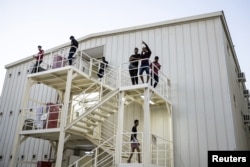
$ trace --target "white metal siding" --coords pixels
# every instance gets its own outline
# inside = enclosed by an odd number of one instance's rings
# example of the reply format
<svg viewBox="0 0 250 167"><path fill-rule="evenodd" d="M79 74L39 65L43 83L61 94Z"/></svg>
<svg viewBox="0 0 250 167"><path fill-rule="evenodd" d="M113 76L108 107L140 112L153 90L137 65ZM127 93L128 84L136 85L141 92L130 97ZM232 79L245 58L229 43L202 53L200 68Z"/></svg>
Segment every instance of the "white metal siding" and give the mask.
<svg viewBox="0 0 250 167"><path fill-rule="evenodd" d="M25 63L7 70L5 80L4 86L2 94L2 98L0 106L1 106L1 112L3 112L3 116L0 119L0 131L1 135L0 146L0 153L3 157L3 160L0 160L0 166L8 166L9 160L10 159L14 136L16 132L18 117L20 113L24 91L26 81L28 72L27 72L29 65L30 67L30 62ZM28 139L26 142L22 143L20 150L19 157L24 154L24 160L26 161L32 159L32 154L36 155L35 162L39 159L41 159L45 154L49 155L49 143L46 141L35 139ZM49 101L55 102L56 98L56 94L55 90L49 89L42 85L35 85L32 92L32 96L41 99L45 102L51 102ZM27 167L32 166L25 164L19 164L19 166ZM28 106L31 107L35 105L30 103ZM10 115L10 111L14 112ZM20 75L17 73L20 72ZM8 75L11 74L11 77Z"/></svg>
<svg viewBox="0 0 250 167"><path fill-rule="evenodd" d="M231 104L232 108L232 112L231 115L233 116L233 120L234 124L233 123L232 129L234 129L235 137L236 141L235 142L235 147L231 149L245 150L249 150L248 146L247 135L245 131L246 130L242 120L243 120L242 115L248 113L247 103L246 99L243 94L243 92L244 88L243 83L238 82L238 74L241 70L237 68L236 63L233 57L233 54L229 46L229 44L225 34L222 35L224 35L225 45L227 55L226 58L227 64L227 68L229 75L229 82L228 80L230 87L230 98L232 102Z"/></svg>

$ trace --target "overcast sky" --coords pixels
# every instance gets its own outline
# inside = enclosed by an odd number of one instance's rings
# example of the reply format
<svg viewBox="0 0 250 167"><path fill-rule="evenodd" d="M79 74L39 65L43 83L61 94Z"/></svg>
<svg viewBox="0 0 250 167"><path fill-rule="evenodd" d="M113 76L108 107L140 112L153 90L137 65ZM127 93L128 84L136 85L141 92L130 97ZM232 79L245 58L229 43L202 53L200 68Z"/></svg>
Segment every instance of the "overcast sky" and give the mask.
<svg viewBox="0 0 250 167"><path fill-rule="evenodd" d="M241 69L246 74L247 82L247 88L250 89L250 47L249 43L250 35L250 0L125 0L36 0L0 0L0 52L1 56L0 67L0 93L2 89L6 71L4 67L5 65L37 53L37 45L42 45L45 50L70 41L68 36L73 35L78 38L94 33L140 25L186 17L196 15L214 12L223 10L228 24L229 29L235 48Z"/></svg>

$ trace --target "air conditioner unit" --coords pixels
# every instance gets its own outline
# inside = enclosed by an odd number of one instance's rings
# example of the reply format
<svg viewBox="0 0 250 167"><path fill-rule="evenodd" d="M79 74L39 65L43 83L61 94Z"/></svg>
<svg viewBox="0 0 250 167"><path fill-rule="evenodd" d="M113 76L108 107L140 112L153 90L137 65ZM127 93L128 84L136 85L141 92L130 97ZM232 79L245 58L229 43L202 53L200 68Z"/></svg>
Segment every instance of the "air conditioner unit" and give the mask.
<svg viewBox="0 0 250 167"><path fill-rule="evenodd" d="M245 89L246 90L243 90L244 97L249 97L249 90Z"/></svg>
<svg viewBox="0 0 250 167"><path fill-rule="evenodd" d="M250 123L250 115L249 114L247 115L243 115L244 124L245 123Z"/></svg>
<svg viewBox="0 0 250 167"><path fill-rule="evenodd" d="M241 73L238 73L238 81L241 82L246 82L245 74L243 72L239 72Z"/></svg>

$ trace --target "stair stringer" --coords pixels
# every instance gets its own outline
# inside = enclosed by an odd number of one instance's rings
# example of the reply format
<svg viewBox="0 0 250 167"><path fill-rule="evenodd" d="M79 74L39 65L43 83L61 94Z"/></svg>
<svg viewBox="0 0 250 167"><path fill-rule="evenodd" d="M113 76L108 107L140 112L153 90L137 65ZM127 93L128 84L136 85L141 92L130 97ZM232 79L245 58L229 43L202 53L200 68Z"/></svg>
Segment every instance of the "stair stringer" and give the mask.
<svg viewBox="0 0 250 167"><path fill-rule="evenodd" d="M95 111L109 100L115 96L119 91L119 89L115 89L117 90L113 90L106 95L98 104L93 107L92 107L89 109L87 111L77 118L72 122L70 124L69 123L65 129L66 132L68 130L82 120L87 117Z"/></svg>

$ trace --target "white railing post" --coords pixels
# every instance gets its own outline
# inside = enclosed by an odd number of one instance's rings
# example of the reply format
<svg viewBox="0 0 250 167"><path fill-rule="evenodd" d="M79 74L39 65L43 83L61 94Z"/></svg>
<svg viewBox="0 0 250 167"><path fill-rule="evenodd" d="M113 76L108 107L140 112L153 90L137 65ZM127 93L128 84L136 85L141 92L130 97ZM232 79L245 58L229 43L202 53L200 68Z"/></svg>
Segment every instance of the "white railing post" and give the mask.
<svg viewBox="0 0 250 167"><path fill-rule="evenodd" d="M79 162L78 164L79 161L76 161L76 167L80 166L79 165Z"/></svg>
<svg viewBox="0 0 250 167"><path fill-rule="evenodd" d="M95 167L97 167L97 161L98 153L97 155L98 149L96 149L95 153L94 166Z"/></svg>
<svg viewBox="0 0 250 167"><path fill-rule="evenodd" d="M116 86L119 88L123 85L121 84L122 78L122 67L120 64L118 71L118 77L117 75L118 79L117 82L118 80L118 82Z"/></svg>
<svg viewBox="0 0 250 167"><path fill-rule="evenodd" d="M92 73L93 63L93 59L91 57L90 60L89 71L89 75L88 73L89 77L91 77Z"/></svg>

